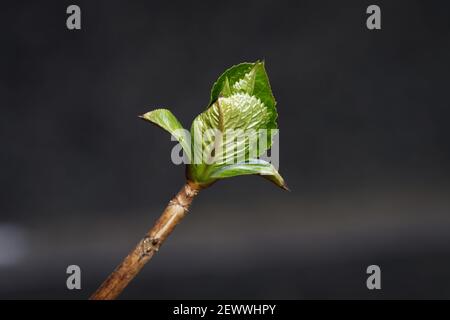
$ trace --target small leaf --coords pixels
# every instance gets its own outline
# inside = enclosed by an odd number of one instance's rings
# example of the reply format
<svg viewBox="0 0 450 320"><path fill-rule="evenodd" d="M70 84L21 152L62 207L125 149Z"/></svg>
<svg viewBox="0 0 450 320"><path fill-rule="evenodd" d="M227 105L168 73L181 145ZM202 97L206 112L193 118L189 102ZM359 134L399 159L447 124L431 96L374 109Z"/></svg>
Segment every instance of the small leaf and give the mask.
<svg viewBox="0 0 450 320"><path fill-rule="evenodd" d="M220 96L227 97L238 92L244 92L255 96L261 100L269 109L273 109L274 113L276 114L275 108L276 104L275 99L272 93L268 77L265 69L264 62L257 62L253 63L241 63L226 70L218 79L212 87L210 99L208 106L209 108ZM277 124L274 122L275 128Z"/></svg>
<svg viewBox="0 0 450 320"><path fill-rule="evenodd" d="M247 162L234 164L226 166L219 168L211 173L211 178L220 179L238 176L243 175L250 175L254 174L259 175L271 181L278 186L286 190L289 190L283 178L273 166L273 165L263 160L257 159L253 159Z"/></svg>
<svg viewBox="0 0 450 320"><path fill-rule="evenodd" d="M172 134L173 137L179 142L188 158L190 159L191 155L190 138L186 135L186 131L178 120L173 114L170 110L164 109L156 109L139 117L150 122L162 128Z"/></svg>
<svg viewBox="0 0 450 320"><path fill-rule="evenodd" d="M214 84L211 90L211 94L209 104L208 102L208 107L212 105L220 96L225 85L227 82L228 88L233 84L241 79L243 79L248 72L254 67L254 63L241 63L230 68L225 71L218 79Z"/></svg>

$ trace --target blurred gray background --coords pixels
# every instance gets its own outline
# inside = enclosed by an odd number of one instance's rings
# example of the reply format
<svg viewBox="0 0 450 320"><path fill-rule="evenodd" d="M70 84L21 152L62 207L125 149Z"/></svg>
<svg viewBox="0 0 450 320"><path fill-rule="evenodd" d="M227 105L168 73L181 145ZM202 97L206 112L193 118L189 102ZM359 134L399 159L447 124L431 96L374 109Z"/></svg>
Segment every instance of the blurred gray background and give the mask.
<svg viewBox="0 0 450 320"><path fill-rule="evenodd" d="M124 292L121 298L203 298L307 299L316 298L450 298L450 148L449 107L450 5L443 1L183 1L18 1L2 4L0 16L1 49L0 54L0 298L56 299L86 299L143 235L184 182L184 167L172 165L169 154L174 144L168 134L140 120L136 116L157 107L169 107L186 127L206 106L211 85L225 68L240 62L264 59L278 104L280 133L280 170L293 192L284 192L259 177L241 177L221 182L200 194L187 217L154 258ZM365 26L367 5L378 4L382 10L382 31L368 31ZM82 7L82 31L66 30L66 7L72 3ZM82 291L66 290L66 266L76 264L82 268ZM366 290L366 268L375 263L382 269L382 291Z"/></svg>

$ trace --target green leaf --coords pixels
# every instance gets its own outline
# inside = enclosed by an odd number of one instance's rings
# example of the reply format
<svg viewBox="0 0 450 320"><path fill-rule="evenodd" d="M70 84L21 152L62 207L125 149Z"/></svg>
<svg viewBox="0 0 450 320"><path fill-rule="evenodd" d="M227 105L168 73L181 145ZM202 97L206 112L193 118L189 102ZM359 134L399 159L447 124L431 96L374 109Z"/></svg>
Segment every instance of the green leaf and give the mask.
<svg viewBox="0 0 450 320"><path fill-rule="evenodd" d="M259 129L268 129L271 122L274 116L259 99L246 93L237 93L227 97L219 98L211 107L197 117L194 121L192 127L191 134L194 138L194 141L199 141L203 136L202 144L195 144L194 149L196 159L201 159L202 152L209 146L214 146L214 142L218 138L218 134L222 133L223 140L221 144L215 146L215 155L216 161L215 165L220 165L248 154L250 145L257 144L258 132ZM265 149L260 149L258 153L253 156L258 157L271 146L267 144Z"/></svg>
<svg viewBox="0 0 450 320"><path fill-rule="evenodd" d="M271 181L278 186L286 190L289 190L283 178L273 166L273 165L263 160L257 159L253 159L248 162L235 164L221 167L216 170L211 174L211 178L218 179L228 178L243 175L259 175Z"/></svg>
<svg viewBox="0 0 450 320"><path fill-rule="evenodd" d="M269 130L277 128L276 120L277 114L275 107L275 100L273 96L263 62L244 63L228 69L213 86L210 105L204 112L195 118L191 127L191 137L193 137L194 163L188 166L189 177L198 182L205 183L212 181L211 172L222 166L228 165L262 155L271 146L272 140ZM248 152L263 138L267 139L265 146L260 145L252 155ZM268 135L261 137L259 131L266 128ZM210 155L205 159L204 154L211 155L214 153L213 162Z"/></svg>
<svg viewBox="0 0 450 320"><path fill-rule="evenodd" d="M243 79L247 73L249 73L254 66L254 63L241 63L230 68L225 71L218 79L214 84L211 90L211 94L209 104L208 102L208 107L212 105L218 98L221 94L224 88L229 90L230 88L230 83L235 83L241 79ZM227 94L231 94L231 91L227 92Z"/></svg>
<svg viewBox="0 0 450 320"><path fill-rule="evenodd" d="M272 93L268 77L265 68L264 62L257 62L253 63L241 63L226 70L213 85L211 92L210 100L208 106L209 108L220 96L227 97L238 92L244 92L257 97L270 109L276 114L276 104L275 99ZM276 126L275 120L272 125Z"/></svg>
<svg viewBox="0 0 450 320"><path fill-rule="evenodd" d="M188 158L190 159L191 155L190 138L186 135L186 131L178 120L173 114L170 110L164 109L157 109L146 113L139 117L150 122L162 128L172 134L173 137L179 142Z"/></svg>

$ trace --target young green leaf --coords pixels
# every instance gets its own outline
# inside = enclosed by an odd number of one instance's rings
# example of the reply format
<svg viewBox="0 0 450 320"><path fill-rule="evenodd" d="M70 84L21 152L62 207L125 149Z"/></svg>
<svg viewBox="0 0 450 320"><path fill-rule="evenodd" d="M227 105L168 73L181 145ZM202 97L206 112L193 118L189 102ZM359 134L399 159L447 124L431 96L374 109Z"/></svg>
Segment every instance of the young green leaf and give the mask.
<svg viewBox="0 0 450 320"><path fill-rule="evenodd" d="M272 142L271 129L277 129L277 114L275 106L275 102L264 66L262 62L244 63L228 69L218 80L214 85L212 90L210 106L194 120L191 129L191 136L193 140L193 151L194 159L199 159L203 161L196 161L188 167L189 176L195 181L207 184L217 178L211 176L211 172L223 166L257 157L270 148ZM264 129L267 136L261 136L260 129ZM204 156L214 153L214 157L206 157ZM259 141L266 138L265 144Z"/></svg>
<svg viewBox="0 0 450 320"><path fill-rule="evenodd" d="M244 78L246 74L250 72L254 66L254 63L241 63L230 68L225 71L218 79L214 84L211 90L211 94L209 103L208 107L212 105L218 98L222 93L226 96L230 95L231 93L230 83L235 83Z"/></svg>
<svg viewBox="0 0 450 320"><path fill-rule="evenodd" d="M238 176L243 175L252 175L254 174L259 175L271 181L278 186L286 190L289 190L283 178L273 166L273 165L263 160L259 159L253 159L247 162L239 163L221 167L212 172L211 177L215 179L220 179Z"/></svg>
<svg viewBox="0 0 450 320"><path fill-rule="evenodd" d="M191 153L190 139L186 134L185 130L181 124L171 111L166 109L156 109L139 117L150 122L162 128L172 134L173 137L179 142L188 158L190 159Z"/></svg>

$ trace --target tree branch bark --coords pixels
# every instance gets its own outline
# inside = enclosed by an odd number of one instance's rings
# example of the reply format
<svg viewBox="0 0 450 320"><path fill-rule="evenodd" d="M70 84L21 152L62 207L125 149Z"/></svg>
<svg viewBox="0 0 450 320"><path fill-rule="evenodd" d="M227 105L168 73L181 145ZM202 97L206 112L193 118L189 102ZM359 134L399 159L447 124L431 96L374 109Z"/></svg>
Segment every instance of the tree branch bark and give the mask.
<svg viewBox="0 0 450 320"><path fill-rule="evenodd" d="M162 214L154 225L122 262L110 275L90 298L90 300L111 300L117 298L120 294L158 250L165 240L187 213L188 209L194 198L197 195L201 188L197 185L189 181L187 182L173 199L169 203Z"/></svg>

